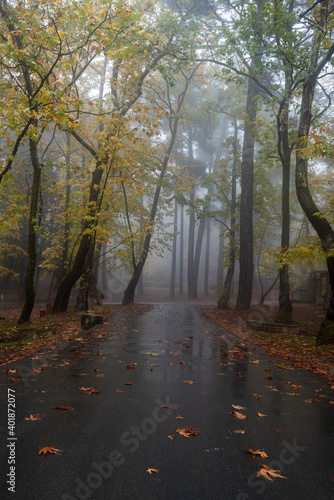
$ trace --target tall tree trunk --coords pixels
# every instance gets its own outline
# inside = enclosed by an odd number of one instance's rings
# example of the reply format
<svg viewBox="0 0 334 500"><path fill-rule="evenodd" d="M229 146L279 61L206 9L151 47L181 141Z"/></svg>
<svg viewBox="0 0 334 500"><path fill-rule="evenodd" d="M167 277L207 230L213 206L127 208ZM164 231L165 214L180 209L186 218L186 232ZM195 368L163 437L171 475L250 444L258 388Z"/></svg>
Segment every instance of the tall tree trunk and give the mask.
<svg viewBox="0 0 334 500"><path fill-rule="evenodd" d="M102 285L102 289L104 290L108 290L108 285L107 274L108 276L107 267L107 260L106 258L107 246L105 243L102 248L102 260L101 269Z"/></svg>
<svg viewBox="0 0 334 500"><path fill-rule="evenodd" d="M229 255L228 268L222 292L218 301L218 308L223 309L227 308L230 298L235 265L236 253L236 210L237 206L236 201L237 166L238 158L238 130L236 117L234 119L234 128L233 151L231 186L231 214L230 221L229 244Z"/></svg>
<svg viewBox="0 0 334 500"><path fill-rule="evenodd" d="M211 221L209 217L208 217L206 221L206 242L205 257L204 278L204 296L209 296L209 277L210 261L210 257L211 235ZM209 204L209 211L211 208L211 204Z"/></svg>
<svg viewBox="0 0 334 500"><path fill-rule="evenodd" d="M194 291L194 256L195 234L195 214L192 208L192 204L195 199L195 189L193 186L191 191L189 200L190 206L189 220L188 237L188 264L187 268L188 286L188 299L194 299L195 292Z"/></svg>
<svg viewBox="0 0 334 500"><path fill-rule="evenodd" d="M31 139L29 141L29 146L30 156L33 168L33 180L31 190L30 210L29 217L28 240L28 263L25 281L25 302L18 322L19 324L30 321L30 317L35 303L35 296L34 277L36 266L36 232L39 194L41 179L41 167L38 156L38 151L37 142Z"/></svg>
<svg viewBox="0 0 334 500"><path fill-rule="evenodd" d="M298 134L295 178L297 195L299 202L305 213L308 219L319 236L324 251L328 254L334 250L334 232L328 220L321 212L315 203L310 192L308 180L308 162L306 157L303 153L305 142L309 135L312 116L312 108L314 93L318 78L321 71L332 57L334 53L334 45L333 43L319 62L319 52L322 41L325 36L326 26L329 4L328 0L323 0L315 7L316 11L315 17L316 19L313 38L309 56L309 63L303 88ZM334 344L334 256L327 255L326 260L329 276L329 280L331 292L331 296L328 310L317 335L317 344Z"/></svg>
<svg viewBox="0 0 334 500"><path fill-rule="evenodd" d="M281 252L284 253L289 250L290 240L290 175L291 149L289 145L289 136L288 134L289 100L284 100L280 115L278 117L278 149L282 165L282 221L281 244ZM292 302L290 298L289 271L289 266L285 264L279 268L279 312L274 320L285 323L290 323L292 320ZM288 78L285 86L290 85Z"/></svg>
<svg viewBox="0 0 334 500"><path fill-rule="evenodd" d="M70 134L66 131L66 154L65 158L66 164L66 180L65 197L64 212L65 216L64 233L64 239L62 259L61 279L65 276L68 266L69 239L70 231L70 220L68 212L70 202L71 188L70 179L71 181L71 170L70 166L71 158L71 138Z"/></svg>
<svg viewBox="0 0 334 500"><path fill-rule="evenodd" d="M179 295L183 295L184 291L184 265L183 267L184 261L184 208L185 207L181 206L180 215L180 244L179 251L180 249L179 256Z"/></svg>
<svg viewBox="0 0 334 500"><path fill-rule="evenodd" d="M243 147L241 169L241 194L240 217L240 265L239 284L236 305L236 310L246 310L250 308L252 296L253 280L253 184L254 150L255 145L254 134L254 130L256 125L258 88L255 82L249 77L248 86L246 108L246 117L244 133Z"/></svg>
<svg viewBox="0 0 334 500"><path fill-rule="evenodd" d="M174 200L174 215L173 232L172 255L171 271L170 282L170 297L173 298L175 297L175 290L176 274L176 270L177 248L177 234L178 226L177 228L178 210L178 205L176 200Z"/></svg>
<svg viewBox="0 0 334 500"><path fill-rule="evenodd" d="M193 291L193 297L195 300L198 296L198 284L199 270L201 253L204 233L206 224L206 218L202 218L199 225L197 237L193 264L193 274L194 272L193 283L194 286Z"/></svg>
<svg viewBox="0 0 334 500"><path fill-rule="evenodd" d="M135 291L148 255L151 240L153 232L154 223L156 216L161 189L163 180L165 176L171 153L172 153L176 138L179 119L177 115L171 127L171 139L162 163L162 167L155 193L151 209L147 232L144 242L142 251L138 263L133 262L133 272L128 285L125 290L123 298L122 305L130 304L134 302ZM178 105L182 107L183 100L179 99ZM182 98L185 99L185 93Z"/></svg>

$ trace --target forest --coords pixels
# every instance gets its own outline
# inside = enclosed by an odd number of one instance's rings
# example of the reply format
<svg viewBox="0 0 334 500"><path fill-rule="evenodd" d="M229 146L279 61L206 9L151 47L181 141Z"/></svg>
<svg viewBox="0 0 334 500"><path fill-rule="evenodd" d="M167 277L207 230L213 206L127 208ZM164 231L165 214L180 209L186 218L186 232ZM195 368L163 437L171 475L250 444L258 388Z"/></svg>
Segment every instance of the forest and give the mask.
<svg viewBox="0 0 334 500"><path fill-rule="evenodd" d="M113 282L121 291L123 305L133 303L137 292L150 283L168 288L170 296L195 299L200 295L213 296L219 309L234 307L236 311L249 310L255 294L261 304L277 289L278 312L276 322L292 323L293 297L313 301L317 292L328 310L317 335L317 343L334 343L333 106L334 3L330 0L160 0L115 0L0 0L0 285L1 301L23 301L19 323L29 322L38 296L52 304L52 312L64 312L75 302L77 310L88 311L89 301L104 301ZM313 285L319 273L327 279L316 290Z"/></svg>

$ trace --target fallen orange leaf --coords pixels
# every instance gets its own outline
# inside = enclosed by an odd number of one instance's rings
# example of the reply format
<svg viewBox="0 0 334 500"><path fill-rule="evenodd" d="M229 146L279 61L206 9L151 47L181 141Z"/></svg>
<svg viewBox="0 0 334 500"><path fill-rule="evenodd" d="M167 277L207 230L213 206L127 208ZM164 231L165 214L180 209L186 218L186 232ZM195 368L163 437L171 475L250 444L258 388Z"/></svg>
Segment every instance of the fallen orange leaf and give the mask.
<svg viewBox="0 0 334 500"><path fill-rule="evenodd" d="M148 474L157 473L160 471L158 469L150 468L145 471L150 473Z"/></svg>
<svg viewBox="0 0 334 500"><path fill-rule="evenodd" d="M184 383L189 384L194 384L194 381L192 380L183 380Z"/></svg>
<svg viewBox="0 0 334 500"><path fill-rule="evenodd" d="M244 410L247 408L239 405L232 405L233 408L239 410Z"/></svg>
<svg viewBox="0 0 334 500"><path fill-rule="evenodd" d="M174 439L174 435L168 435L168 438L172 440Z"/></svg>
<svg viewBox="0 0 334 500"><path fill-rule="evenodd" d="M22 379L11 378L11 382L15 383L19 383L22 382Z"/></svg>
<svg viewBox="0 0 334 500"><path fill-rule="evenodd" d="M174 418L178 419L182 419L185 418L179 415Z"/></svg>
<svg viewBox="0 0 334 500"><path fill-rule="evenodd" d="M197 436L198 434L198 429L194 429L189 426L185 426L184 428L180 428L176 429L176 433L177 432L181 435L185 437L193 436Z"/></svg>
<svg viewBox="0 0 334 500"><path fill-rule="evenodd" d="M263 414L259 412L258 411L258 416L261 417L267 417L267 415Z"/></svg>
<svg viewBox="0 0 334 500"><path fill-rule="evenodd" d="M6 368L6 373L9 374L13 374L18 372L18 369L14 369Z"/></svg>
<svg viewBox="0 0 334 500"><path fill-rule="evenodd" d="M31 414L30 417L25 417L25 420L29 421L33 421L40 420L43 415L41 414Z"/></svg>
<svg viewBox="0 0 334 500"><path fill-rule="evenodd" d="M45 457L47 453L59 455L60 454L56 452L60 452L63 451L49 446L48 447L44 447L39 449L39 455L44 454L44 458Z"/></svg>
<svg viewBox="0 0 334 500"><path fill-rule="evenodd" d="M231 411L230 414L234 417L238 419L245 419L246 417L247 416L235 411Z"/></svg>
<svg viewBox="0 0 334 500"><path fill-rule="evenodd" d="M81 387L79 389L84 391L88 393L89 394L98 394L99 392L98 388L95 389L90 387L89 388Z"/></svg>
<svg viewBox="0 0 334 500"><path fill-rule="evenodd" d="M246 431L244 430L238 429L240 430L235 430L232 432L240 434L245 434Z"/></svg>
<svg viewBox="0 0 334 500"><path fill-rule="evenodd" d="M257 477L260 477L261 475L267 479L271 481L273 481L273 479L271 478L276 477L285 478L287 477L280 475L282 474L276 474L282 471L278 470L276 470L272 469L266 465L265 464L261 464L261 468L262 467L257 473Z"/></svg>
<svg viewBox="0 0 334 500"><path fill-rule="evenodd" d="M263 451L258 450L252 451L254 450L247 448L245 445L244 447L248 453L254 456L261 456L261 458L268 458L267 454Z"/></svg>
<svg viewBox="0 0 334 500"><path fill-rule="evenodd" d="M133 382L123 382L123 385L128 385L129 386L133 385Z"/></svg>

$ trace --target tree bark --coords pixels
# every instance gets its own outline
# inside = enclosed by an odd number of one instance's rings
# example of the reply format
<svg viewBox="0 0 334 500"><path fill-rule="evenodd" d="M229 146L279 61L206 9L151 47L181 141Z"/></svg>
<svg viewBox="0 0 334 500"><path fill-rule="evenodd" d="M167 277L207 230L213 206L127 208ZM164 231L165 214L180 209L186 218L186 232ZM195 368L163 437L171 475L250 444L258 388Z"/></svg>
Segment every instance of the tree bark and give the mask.
<svg viewBox="0 0 334 500"><path fill-rule="evenodd" d="M226 309L229 303L235 266L236 252L236 211L237 206L236 201L237 164L238 160L238 130L236 117L234 120L234 128L233 151L232 171L231 182L231 213L230 222L229 245L229 259L228 268L222 292L218 300L218 308L222 309Z"/></svg>
<svg viewBox="0 0 334 500"><path fill-rule="evenodd" d="M147 232L144 242L142 251L138 263L133 262L134 269L129 283L124 292L122 305L130 304L134 302L135 291L148 255L151 240L154 228L154 224L158 207L158 204L163 180L165 176L170 157L175 143L179 118L176 117L173 124L170 142L162 163L162 167L155 193L151 209ZM179 100L179 105L181 105L182 100Z"/></svg>
<svg viewBox="0 0 334 500"><path fill-rule="evenodd" d="M171 270L170 283L170 297L173 298L175 297L175 290L176 274L176 270L177 248L177 234L178 226L177 228L178 220L177 222L178 216L178 205L176 200L174 200L174 216L173 231L172 256Z"/></svg>
<svg viewBox="0 0 334 500"><path fill-rule="evenodd" d="M30 156L33 168L33 180L31 190L31 195L29 219L28 238L28 263L25 281L25 302L18 322L19 324L30 321L30 317L35 303L35 296L34 277L36 266L36 236L37 218L39 194L41 179L41 167L38 156L37 142L31 139L30 138L29 143Z"/></svg>
<svg viewBox="0 0 334 500"><path fill-rule="evenodd" d="M181 206L180 215L180 246L179 251L180 249L179 256L179 295L183 295L184 291L183 284L184 286L183 280L184 282L184 270L183 266L184 262L184 208L185 207Z"/></svg>
<svg viewBox="0 0 334 500"><path fill-rule="evenodd" d="M244 134L241 170L241 189L240 222L240 267L239 284L236 305L236 310L246 310L250 308L252 296L253 280L253 180L254 156L255 141L254 136L255 123L257 114L257 101L258 89L256 83L249 77L248 84L246 110L246 118Z"/></svg>
<svg viewBox="0 0 334 500"><path fill-rule="evenodd" d="M320 1L320 6L316 7L317 11L316 18L317 24L314 29L314 33L309 58L309 64L303 87L298 133L295 177L297 197L308 219L317 233L320 239L322 247L326 253L332 252L334 248L334 232L328 220L320 211L313 199L309 188L308 177L308 162L306 157L303 153L305 142L309 135L312 116L312 107L315 88L319 74L334 54L334 45L333 43L319 62L319 52L322 40L325 35L325 28L327 20L328 10L329 4L328 0ZM329 275L329 280L331 292L331 296L328 310L317 335L317 344L334 344L334 257L327 255L326 261Z"/></svg>

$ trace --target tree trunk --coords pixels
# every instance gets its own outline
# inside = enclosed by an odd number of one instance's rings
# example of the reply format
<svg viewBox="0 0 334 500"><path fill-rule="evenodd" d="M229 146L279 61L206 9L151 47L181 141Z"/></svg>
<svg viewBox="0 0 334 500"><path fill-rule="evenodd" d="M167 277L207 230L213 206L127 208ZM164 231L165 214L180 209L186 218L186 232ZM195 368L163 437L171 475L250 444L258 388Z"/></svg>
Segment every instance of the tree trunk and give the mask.
<svg viewBox="0 0 334 500"><path fill-rule="evenodd" d="M94 242L94 233L98 208L98 202L100 191L99 187L101 182L104 171L103 164L104 164L103 160L97 160L96 167L92 175L92 179L91 183L87 214L83 224L83 234L80 241L79 247L71 268L66 274L59 286L52 308L52 312L62 312L67 310L69 300L72 289L85 270L87 256Z"/></svg>
<svg viewBox="0 0 334 500"><path fill-rule="evenodd" d="M194 272L193 283L194 286L193 291L193 297L195 300L198 296L198 285L199 269L201 253L204 233L206 224L206 219L204 218L200 220L196 242L195 252L193 266L193 274Z"/></svg>
<svg viewBox="0 0 334 500"><path fill-rule="evenodd" d="M184 208L185 207L181 206L180 215L180 243L179 264L179 294L183 296L184 290L183 286L184 278L184 270L183 266L184 262Z"/></svg>
<svg viewBox="0 0 334 500"><path fill-rule="evenodd" d="M218 308L222 309L226 309L229 303L235 266L236 252L236 211L237 206L236 201L237 164L238 160L238 130L236 117L234 120L234 128L233 151L232 173L231 180L231 211L229 241L229 259L228 268L223 288L222 293L218 301Z"/></svg>
<svg viewBox="0 0 334 500"><path fill-rule="evenodd" d="M191 191L189 200L190 206L189 220L188 237L188 264L187 268L188 284L188 299L195 299L194 284L194 256L195 234L195 216L194 211L192 208L192 202L194 201L195 197L194 187L193 186Z"/></svg>
<svg viewBox="0 0 334 500"><path fill-rule="evenodd" d="M177 225L178 205L176 200L174 200L174 218L173 231L172 256L171 270L170 283L170 297L173 298L175 297L175 291L176 273L176 269L177 247L177 232L178 228Z"/></svg>
<svg viewBox="0 0 334 500"><path fill-rule="evenodd" d="M334 247L334 233L330 224L326 217L321 213L314 201L310 192L308 180L308 163L307 159L303 154L303 150L305 146L305 140L309 136L312 114L312 108L314 92L319 74L333 55L334 51L334 44L330 46L319 63L319 50L323 38L324 28L327 22L328 6L328 1L323 1L316 7L317 11L316 15L317 27L316 24L309 57L309 64L303 88L298 134L295 177L296 185L296 189L298 200L306 215L319 237L323 248L326 253L333 251ZM328 255L326 260L329 276L329 280L331 292L331 296L328 310L317 335L317 344L334 344L334 257Z"/></svg>
<svg viewBox="0 0 334 500"><path fill-rule="evenodd" d="M204 296L209 296L209 279L210 257L211 235L211 222L210 218L207 218L206 223L206 245L205 258L204 279ZM210 211L211 207L209 204L209 209Z"/></svg>
<svg viewBox="0 0 334 500"><path fill-rule="evenodd" d="M254 150L255 145L254 134L254 129L256 125L257 107L257 101L258 89L256 83L249 77L248 86L246 108L246 114L247 116L245 124L243 146L241 169L241 194L240 217L240 266L239 285L236 306L236 310L246 310L250 308L252 296L253 280L253 184Z"/></svg>
<svg viewBox="0 0 334 500"><path fill-rule="evenodd" d="M64 233L64 239L62 260L61 279L65 276L67 270L68 264L69 241L70 227L70 219L68 213L69 206L70 202L71 186L70 182L71 178L71 171L70 167L71 155L71 136L67 131L66 136L66 155L65 159L66 163L66 180L65 199L64 212L65 216Z"/></svg>
<svg viewBox="0 0 334 500"><path fill-rule="evenodd" d="M143 249L141 255L137 264L133 261L134 270L128 285L124 292L122 305L130 304L134 302L135 291L148 255L154 226L162 184L163 180L165 176L170 157L175 143L179 118L176 117L171 128L172 132L169 146L165 154L160 175L153 199L148 227L146 236L144 240ZM179 99L178 105L182 107L183 100Z"/></svg>
<svg viewBox="0 0 334 500"><path fill-rule="evenodd" d="M36 266L36 231L39 194L41 179L41 168L38 156L37 142L31 139L30 138L29 143L30 156L33 168L33 179L31 191L30 212L29 217L28 240L28 263L25 281L25 302L18 322L19 324L30 321L30 317L35 303L35 296L34 277Z"/></svg>

